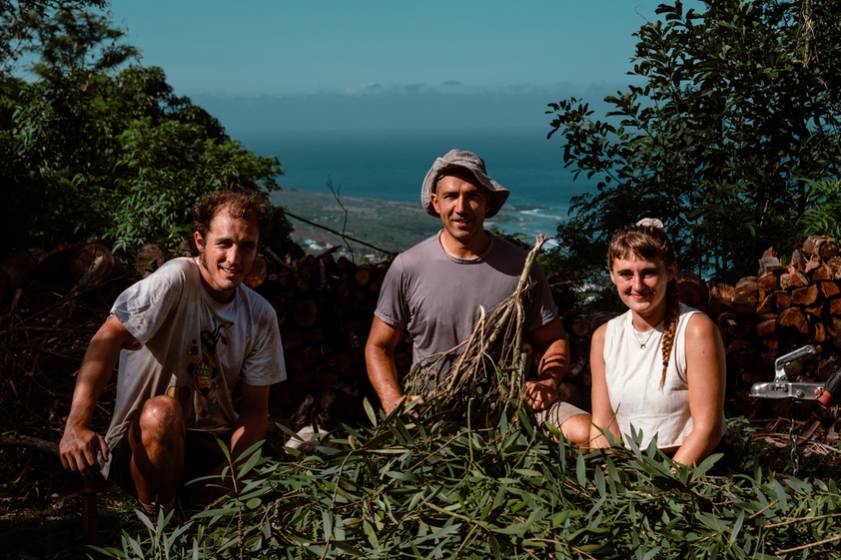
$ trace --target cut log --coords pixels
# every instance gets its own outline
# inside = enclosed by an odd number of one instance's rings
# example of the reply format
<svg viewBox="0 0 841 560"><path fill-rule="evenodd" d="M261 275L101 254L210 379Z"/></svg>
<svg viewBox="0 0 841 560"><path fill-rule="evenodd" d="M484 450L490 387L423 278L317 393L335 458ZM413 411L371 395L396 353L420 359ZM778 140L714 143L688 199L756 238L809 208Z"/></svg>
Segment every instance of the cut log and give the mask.
<svg viewBox="0 0 841 560"><path fill-rule="evenodd" d="M293 306L292 318L294 323L302 327L310 327L314 325L318 318L318 311L316 302L310 299L298 299Z"/></svg>
<svg viewBox="0 0 841 560"><path fill-rule="evenodd" d="M806 287L799 288L792 291L792 304L804 306L813 304L817 301L818 295L818 287L814 285Z"/></svg>
<svg viewBox="0 0 841 560"><path fill-rule="evenodd" d="M299 348L305 343L304 336L301 330L290 325L291 328L287 328L282 331L282 343L285 352L291 350Z"/></svg>
<svg viewBox="0 0 841 560"><path fill-rule="evenodd" d="M807 306L803 308L806 314L819 319L822 315L824 306L823 302L819 302L813 305Z"/></svg>
<svg viewBox="0 0 841 560"><path fill-rule="evenodd" d="M819 236L812 235L807 237L803 242L799 250L803 255L807 258L817 253L817 240Z"/></svg>
<svg viewBox="0 0 841 560"><path fill-rule="evenodd" d="M757 277L755 276L749 276L740 279L735 286L735 292L737 297L740 296L745 299L752 301L755 303L758 297L757 292L758 292Z"/></svg>
<svg viewBox="0 0 841 560"><path fill-rule="evenodd" d="M775 291L779 288L779 275L773 272L769 272L761 275L757 279L757 286L760 292L766 294Z"/></svg>
<svg viewBox="0 0 841 560"><path fill-rule="evenodd" d="M244 282L250 288L255 289L264 283L268 276L268 262L265 256L261 255L257 255L252 265L251 269L245 277Z"/></svg>
<svg viewBox="0 0 841 560"><path fill-rule="evenodd" d="M789 270L789 272L782 274L780 278L780 285L781 289L785 290L798 288L808 286L809 282L806 276L802 272Z"/></svg>
<svg viewBox="0 0 841 560"><path fill-rule="evenodd" d="M0 434L0 446L24 447L34 449L41 452L57 456L59 455L59 445L54 441L49 441L39 438L20 434L11 431L7 431Z"/></svg>
<svg viewBox="0 0 841 560"><path fill-rule="evenodd" d="M337 268L345 273L354 269L354 263L344 256L340 256L336 261Z"/></svg>
<svg viewBox="0 0 841 560"><path fill-rule="evenodd" d="M783 269L779 259L776 255L764 255L759 260L759 266L758 273L762 275L773 272L778 273Z"/></svg>
<svg viewBox="0 0 841 560"><path fill-rule="evenodd" d="M756 313L760 315L772 312L776 309L776 294L772 292L767 294L757 305L756 309Z"/></svg>
<svg viewBox="0 0 841 560"><path fill-rule="evenodd" d="M284 288L289 287L292 282L292 272L287 268L283 268L272 274L272 281L279 286Z"/></svg>
<svg viewBox="0 0 841 560"><path fill-rule="evenodd" d="M837 296L841 293L841 287L837 286L839 285L833 281L823 281L819 283L819 288L820 292L825 299L830 299Z"/></svg>
<svg viewBox="0 0 841 560"><path fill-rule="evenodd" d="M742 339L736 339L726 346L726 355L729 361L738 368L742 368L750 365L756 360L757 354L755 346L746 340Z"/></svg>
<svg viewBox="0 0 841 560"><path fill-rule="evenodd" d="M841 316L841 298L836 298L829 300L828 313L834 316Z"/></svg>
<svg viewBox="0 0 841 560"><path fill-rule="evenodd" d="M677 281L679 297L679 300L690 307L699 308L706 308L709 298L709 291L705 281L696 275L689 273L682 273Z"/></svg>
<svg viewBox="0 0 841 560"><path fill-rule="evenodd" d="M736 296L735 287L725 283L716 283L710 289L710 302L714 301L719 303L723 306L727 307L731 306Z"/></svg>
<svg viewBox="0 0 841 560"><path fill-rule="evenodd" d="M572 322L570 328L571 333L575 336L580 338L584 338L590 335L589 323L581 317L576 317Z"/></svg>
<svg viewBox="0 0 841 560"><path fill-rule="evenodd" d="M369 293L374 295L379 294L384 278L384 276L378 276L374 278L367 284L366 289Z"/></svg>
<svg viewBox="0 0 841 560"><path fill-rule="evenodd" d="M823 235L814 235L809 237L802 243L801 251L805 256L826 260L834 256L838 253L838 248L835 240L831 237Z"/></svg>
<svg viewBox="0 0 841 560"><path fill-rule="evenodd" d="M159 245L152 243L147 243L142 246L135 257L134 262L134 269L138 276L145 278L160 267L165 262L166 257L163 251Z"/></svg>
<svg viewBox="0 0 841 560"><path fill-rule="evenodd" d="M836 240L829 238L819 247L819 255L821 259L825 261L830 259L838 254L839 250Z"/></svg>
<svg viewBox="0 0 841 560"><path fill-rule="evenodd" d="M834 274L832 270L827 264L822 264L812 272L811 277L812 282L834 280Z"/></svg>
<svg viewBox="0 0 841 560"><path fill-rule="evenodd" d="M104 245L100 243L88 243L79 248L71 260L70 264L72 277L81 285L86 286L93 286L99 284L110 276L114 267L114 260L111 251Z"/></svg>
<svg viewBox="0 0 841 560"><path fill-rule="evenodd" d="M308 269L301 269L295 274L294 279L294 285L296 290L300 292L307 292L311 289L313 284L311 275Z"/></svg>
<svg viewBox="0 0 841 560"><path fill-rule="evenodd" d="M779 346L779 341L775 338L767 338L762 340L762 345L765 350L773 352L778 352Z"/></svg>
<svg viewBox="0 0 841 560"><path fill-rule="evenodd" d="M786 309L792 306L791 298L791 294L789 292L782 290L775 292L776 308L780 310Z"/></svg>
<svg viewBox="0 0 841 560"><path fill-rule="evenodd" d="M777 319L771 319L769 320L762 321L756 325L756 335L762 338L773 336L776 332L777 328Z"/></svg>
<svg viewBox="0 0 841 560"><path fill-rule="evenodd" d="M815 270L819 268L822 264L819 255L814 255L807 260L804 266L804 272L807 274L811 274Z"/></svg>
<svg viewBox="0 0 841 560"><path fill-rule="evenodd" d="M755 292L753 297L750 297L741 295L737 295L732 305L732 308L737 315L742 316L750 316L756 314L756 309L757 301L756 297L757 293Z"/></svg>
<svg viewBox="0 0 841 560"><path fill-rule="evenodd" d="M0 264L0 298L4 295L7 290L13 290L24 287L29 281L39 261L43 257L43 253L39 250L34 249L30 250L20 251L3 260Z"/></svg>
<svg viewBox="0 0 841 560"><path fill-rule="evenodd" d="M837 280L841 279L841 257L836 256L827 260L825 264L832 270L833 275L833 279Z"/></svg>
<svg viewBox="0 0 841 560"><path fill-rule="evenodd" d="M359 287L363 287L369 283L371 276L370 272L367 268L359 267L354 273L354 280L355 284Z"/></svg>
<svg viewBox="0 0 841 560"><path fill-rule="evenodd" d="M800 250L795 249L792 254L788 268L789 272L802 271L804 267L806 261L806 257L802 254Z"/></svg>
<svg viewBox="0 0 841 560"><path fill-rule="evenodd" d="M817 322L814 326L814 332L812 336L812 340L817 343L821 343L827 341L827 330L825 325L821 322Z"/></svg>
<svg viewBox="0 0 841 560"><path fill-rule="evenodd" d="M785 327L789 327L794 329L803 334L808 334L809 330L809 326L808 321L804 313L796 307L790 307L781 312L779 319L779 325Z"/></svg>

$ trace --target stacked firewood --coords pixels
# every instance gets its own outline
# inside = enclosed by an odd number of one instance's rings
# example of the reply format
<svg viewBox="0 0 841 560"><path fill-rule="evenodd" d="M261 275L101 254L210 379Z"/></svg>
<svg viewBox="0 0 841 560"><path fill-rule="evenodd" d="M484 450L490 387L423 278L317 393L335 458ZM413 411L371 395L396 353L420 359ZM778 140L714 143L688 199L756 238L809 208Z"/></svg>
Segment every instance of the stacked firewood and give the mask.
<svg viewBox="0 0 841 560"><path fill-rule="evenodd" d="M569 370L559 387L561 398L583 408L589 409L590 403L590 391L591 379L589 367L589 354L590 342L593 330L602 322L612 317L613 313L597 313L590 320L586 320L578 304L578 296L575 291L575 286L560 275L552 275L547 279L561 318L568 341L569 361Z"/></svg>
<svg viewBox="0 0 841 560"><path fill-rule="evenodd" d="M728 360L739 374L740 381L747 385L757 381L766 381L773 377L773 363L776 358L806 344L814 344L819 351L817 363L805 361L794 374L811 379L824 380L833 370L835 363L834 355L841 349L841 258L837 242L828 236L811 236L793 253L789 262L784 265L773 249L768 250L760 257L758 275L741 278L735 285L716 283L710 286L709 301L709 313L717 321L725 340Z"/></svg>
<svg viewBox="0 0 841 560"><path fill-rule="evenodd" d="M296 430L306 425L317 424L322 428L331 429L339 422L349 420L362 413L361 400L364 396L371 397L364 361L364 348L379 293L388 263L357 265L345 256L336 257L333 248L316 255L278 257L269 250L259 257L254 271L245 281L270 301L277 313L284 349L288 380L272 392L272 403L277 417L287 418L290 427ZM399 369L408 369L409 355L404 343L398 350L397 360Z"/></svg>

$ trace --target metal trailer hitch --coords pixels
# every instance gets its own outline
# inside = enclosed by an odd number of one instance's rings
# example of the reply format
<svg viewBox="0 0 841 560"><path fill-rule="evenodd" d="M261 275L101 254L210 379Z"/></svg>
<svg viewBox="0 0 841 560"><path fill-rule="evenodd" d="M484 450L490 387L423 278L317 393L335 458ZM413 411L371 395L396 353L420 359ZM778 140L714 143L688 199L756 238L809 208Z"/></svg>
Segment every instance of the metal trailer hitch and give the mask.
<svg viewBox="0 0 841 560"><path fill-rule="evenodd" d="M817 382L799 382L789 381L786 371L786 367L798 360L817 353L813 345L806 345L780 357L775 360L775 377L773 381L756 383L750 389L749 396L756 398L771 399L790 399L808 401L814 400L821 406L825 408L831 404L834 396L841 392L841 368L834 372L825 383Z"/></svg>

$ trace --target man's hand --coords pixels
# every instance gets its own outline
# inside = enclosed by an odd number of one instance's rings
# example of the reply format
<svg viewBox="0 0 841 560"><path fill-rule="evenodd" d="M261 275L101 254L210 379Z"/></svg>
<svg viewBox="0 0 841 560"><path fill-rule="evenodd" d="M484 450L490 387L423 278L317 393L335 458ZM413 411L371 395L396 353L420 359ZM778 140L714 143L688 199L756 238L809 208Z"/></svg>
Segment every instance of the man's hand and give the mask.
<svg viewBox="0 0 841 560"><path fill-rule="evenodd" d="M409 395L405 396L401 396L396 399L392 399L382 402L383 408L387 415L391 414L394 409L402 402L405 401L407 406L413 403L416 406L420 406L425 404L424 399L419 395Z"/></svg>
<svg viewBox="0 0 841 560"><path fill-rule="evenodd" d="M101 453L103 460L108 458L109 450L104 438L93 430L67 424L59 446L60 458L63 466L67 469L85 474L97 466L97 450Z"/></svg>
<svg viewBox="0 0 841 560"><path fill-rule="evenodd" d="M547 409L559 399L559 392L554 379L550 378L526 381L524 398L527 405L530 409L537 411Z"/></svg>

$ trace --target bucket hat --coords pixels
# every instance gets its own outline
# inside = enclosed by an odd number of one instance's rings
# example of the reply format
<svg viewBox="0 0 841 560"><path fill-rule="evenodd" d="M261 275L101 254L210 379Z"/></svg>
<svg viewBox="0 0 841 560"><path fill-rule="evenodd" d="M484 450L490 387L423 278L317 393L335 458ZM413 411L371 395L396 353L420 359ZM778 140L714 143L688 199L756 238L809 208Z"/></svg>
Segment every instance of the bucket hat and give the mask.
<svg viewBox="0 0 841 560"><path fill-rule="evenodd" d="M488 176L484 161L479 156L472 152L458 149L452 149L443 156L436 158L423 181L421 193L421 201L422 205L430 215L439 216L432 204L432 194L435 190L437 182L448 171L459 168L468 171L488 192L488 207L485 217L492 217L498 212L508 198L509 190Z"/></svg>

